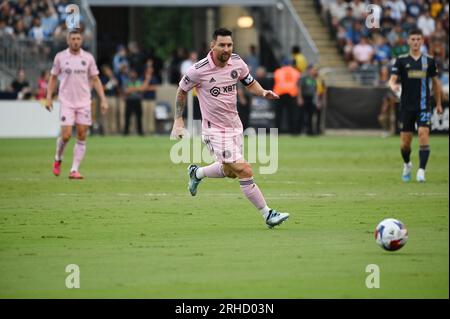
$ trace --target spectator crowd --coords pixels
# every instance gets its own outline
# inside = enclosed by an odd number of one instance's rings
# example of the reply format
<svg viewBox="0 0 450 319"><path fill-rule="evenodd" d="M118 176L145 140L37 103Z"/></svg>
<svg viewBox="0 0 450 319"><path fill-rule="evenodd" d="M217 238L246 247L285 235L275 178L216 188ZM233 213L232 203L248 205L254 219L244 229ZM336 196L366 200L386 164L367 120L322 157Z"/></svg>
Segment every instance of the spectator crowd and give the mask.
<svg viewBox="0 0 450 319"><path fill-rule="evenodd" d="M439 70L448 72L449 46L448 42L449 20L449 7L448 0L373 0L369 1L357 0L316 0L322 17L330 31L330 36L336 39L338 48L347 63L350 70L354 71L360 69L375 69L379 74L380 83L385 83L389 75L388 66L392 59L409 52L409 48L406 41L409 30L416 28L422 30L425 41L421 51L435 57ZM378 6L381 12L368 8L369 4ZM378 21L374 21L372 17L379 17ZM369 14L373 15L367 19Z"/></svg>

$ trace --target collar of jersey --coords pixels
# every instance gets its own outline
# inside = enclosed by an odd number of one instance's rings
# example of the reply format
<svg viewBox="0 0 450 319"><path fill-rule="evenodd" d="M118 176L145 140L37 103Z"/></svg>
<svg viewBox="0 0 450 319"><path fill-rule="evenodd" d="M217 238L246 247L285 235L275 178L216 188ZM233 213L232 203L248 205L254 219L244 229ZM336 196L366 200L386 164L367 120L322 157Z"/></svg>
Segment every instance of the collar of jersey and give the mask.
<svg viewBox="0 0 450 319"><path fill-rule="evenodd" d="M216 65L215 64L212 58L212 51L210 51L207 56L209 63L209 65L211 69L215 67L220 67ZM233 66L231 65L233 65L231 55L228 61L227 60L227 65Z"/></svg>
<svg viewBox="0 0 450 319"><path fill-rule="evenodd" d="M78 56L82 57L84 55L84 51L81 47L80 49L80 53L78 54L73 54L70 52L70 48L67 48L66 50L69 55L74 56Z"/></svg>

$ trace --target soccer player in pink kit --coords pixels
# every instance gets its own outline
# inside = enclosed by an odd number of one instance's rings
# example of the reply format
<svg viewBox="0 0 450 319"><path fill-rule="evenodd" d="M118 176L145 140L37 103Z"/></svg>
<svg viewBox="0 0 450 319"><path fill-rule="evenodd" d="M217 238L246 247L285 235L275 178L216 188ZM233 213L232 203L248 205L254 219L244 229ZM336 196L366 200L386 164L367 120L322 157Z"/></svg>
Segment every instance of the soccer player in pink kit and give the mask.
<svg viewBox="0 0 450 319"><path fill-rule="evenodd" d="M253 180L252 166L243 157L243 127L237 111L237 82L241 81L252 94L269 99L279 99L278 95L269 90L263 89L259 83L252 77L246 64L238 55L232 53L233 47L232 32L221 27L214 32L211 44L211 50L206 57L190 67L185 76L181 79L177 93L175 118L171 136L177 138L183 138L184 122L182 116L186 101L188 91L195 87L199 99L202 116L202 139L215 159L214 163L203 168L193 164L188 167L189 182L188 187L192 196L196 196L198 184L206 177L213 178L239 178L240 188L249 201L260 211L267 225L271 228L280 224L290 217L288 213L281 213L268 207L262 193Z"/></svg>
<svg viewBox="0 0 450 319"><path fill-rule="evenodd" d="M55 57L48 85L47 91L46 108L52 112L52 100L58 78L60 82L58 95L60 104L60 113L61 135L57 140L55 160L53 166L53 172L55 176L60 176L61 164L64 150L71 137L73 125L76 125L77 133L77 140L74 147L72 168L71 169L69 179L82 179L83 177L79 172L79 166L84 157L86 150L86 139L88 128L92 123L91 114L91 83L97 92L101 100L101 110L104 114L107 110L108 106L101 82L98 76L99 72L94 57L89 53L85 51L81 48L83 39L81 34L78 30L74 29L69 32L67 39L68 48L58 53Z"/></svg>

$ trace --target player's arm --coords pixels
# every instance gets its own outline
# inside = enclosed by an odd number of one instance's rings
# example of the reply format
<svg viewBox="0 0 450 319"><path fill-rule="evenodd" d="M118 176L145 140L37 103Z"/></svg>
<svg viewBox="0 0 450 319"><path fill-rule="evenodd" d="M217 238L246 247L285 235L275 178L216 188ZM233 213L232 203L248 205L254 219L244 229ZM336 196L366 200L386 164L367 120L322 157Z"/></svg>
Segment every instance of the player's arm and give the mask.
<svg viewBox="0 0 450 319"><path fill-rule="evenodd" d="M96 75L91 78L92 80L92 84L100 99L101 103L101 111L103 114L107 112L108 108L108 105L106 97L104 93L104 91L103 86L100 79L98 75Z"/></svg>
<svg viewBox="0 0 450 319"><path fill-rule="evenodd" d="M393 64L391 68L391 75L388 83L391 90L397 95L400 93L401 87L399 83L398 84L399 75L401 71L402 67L402 65L399 59L397 58Z"/></svg>
<svg viewBox="0 0 450 319"><path fill-rule="evenodd" d="M437 76L433 76L435 77L432 77L432 81L434 97L436 104L436 110L438 114L442 114L443 113L443 109L441 99L441 83Z"/></svg>
<svg viewBox="0 0 450 319"><path fill-rule="evenodd" d="M274 99L279 99L279 96L272 91L270 90L266 90L262 88L258 81L254 80L253 81L251 84L247 85L246 86L247 90L252 94L258 96L264 97L264 98L273 100Z"/></svg>
<svg viewBox="0 0 450 319"><path fill-rule="evenodd" d="M187 92L182 89L179 87L177 91L175 102L174 122L173 127L171 134L171 138L175 138L178 139L183 137L184 133L184 127L183 112L186 104L187 98Z"/></svg>
<svg viewBox="0 0 450 319"><path fill-rule="evenodd" d="M400 85L401 84L397 83L398 79L398 75L394 74L392 74L389 80L389 86L391 90L395 93L399 93L400 91Z"/></svg>
<svg viewBox="0 0 450 319"><path fill-rule="evenodd" d="M50 112L52 111L53 107L53 95L55 91L57 83L57 76L52 74L50 74L47 87L47 93L46 97L45 108Z"/></svg>

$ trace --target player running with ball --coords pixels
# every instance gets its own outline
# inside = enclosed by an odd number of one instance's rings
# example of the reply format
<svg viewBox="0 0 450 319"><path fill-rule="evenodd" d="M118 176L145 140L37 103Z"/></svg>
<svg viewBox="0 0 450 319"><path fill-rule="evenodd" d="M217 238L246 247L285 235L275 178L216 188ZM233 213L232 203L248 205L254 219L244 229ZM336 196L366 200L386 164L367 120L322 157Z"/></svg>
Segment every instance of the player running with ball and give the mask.
<svg viewBox="0 0 450 319"><path fill-rule="evenodd" d="M238 55L232 53L233 47L232 32L221 27L214 32L212 41L210 46L211 50L206 57L191 67L180 81L177 93L175 118L171 136L182 139L184 131L184 124L182 116L187 97L187 92L195 87L199 98L202 117L202 138L215 160L213 164L203 167L192 165L188 166L189 182L188 187L192 196L196 196L198 184L206 177L213 178L234 178L238 177L241 190L248 199L261 213L266 223L270 228L279 225L289 217L289 213L282 213L268 207L263 195L253 179L252 167L243 157L243 127L237 111L237 82L241 81L250 93L269 99L279 99L277 95L269 90L264 90L258 82L252 77L246 64Z"/></svg>
<svg viewBox="0 0 450 319"><path fill-rule="evenodd" d="M415 130L415 125L417 122L419 143L419 158L420 162L416 177L417 182L425 182L425 170L430 153L429 140L431 121L431 114L429 81L430 77L432 81L437 114L442 114L443 110L441 102L441 86L435 61L432 57L421 53L421 47L424 41L423 35L420 30L410 30L408 38L408 42L410 49L409 53L397 58L392 68L392 73L389 83L390 87L395 93L399 94L401 89L400 109L401 147L401 152L404 162L404 166L402 176L402 180L406 182L411 181L412 164L410 158L412 137ZM397 82L400 78L401 87Z"/></svg>
<svg viewBox="0 0 450 319"><path fill-rule="evenodd" d="M58 94L60 105L60 113L61 135L57 140L56 145L56 153L53 168L53 173L56 177L60 175L62 159L64 150L71 137L73 125L76 125L77 133L77 139L73 153L73 162L69 177L71 179L82 179L83 177L79 172L79 166L84 157L86 150L86 140L88 128L92 123L91 114L91 81L101 100L101 110L104 114L108 108L101 81L98 76L99 72L94 57L89 53L85 51L81 48L83 39L81 33L76 29L72 29L67 36L67 40L68 48L58 53L55 57L48 84L46 104L45 106L49 111L53 110L52 101L58 78L60 82Z"/></svg>

